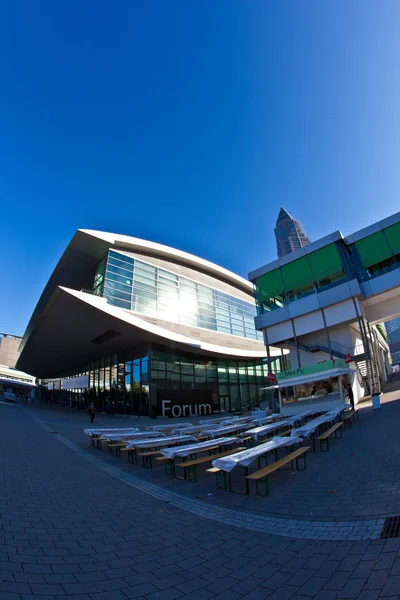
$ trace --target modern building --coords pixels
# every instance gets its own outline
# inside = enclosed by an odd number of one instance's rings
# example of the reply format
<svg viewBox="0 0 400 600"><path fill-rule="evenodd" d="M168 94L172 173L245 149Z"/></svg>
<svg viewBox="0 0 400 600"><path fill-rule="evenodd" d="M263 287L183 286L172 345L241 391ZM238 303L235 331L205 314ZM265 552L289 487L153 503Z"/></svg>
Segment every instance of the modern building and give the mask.
<svg viewBox="0 0 400 600"><path fill-rule="evenodd" d="M267 348L271 345L290 351L291 372L278 375L277 390L285 395L285 400L291 409L290 402L313 403L315 394L326 402L337 400L341 380L344 387L351 385L355 399L381 389L389 371L389 347L375 324L400 316L400 213L397 214L346 237L338 231L250 273L249 278L255 286L258 314L255 320L257 330L262 331Z"/></svg>
<svg viewBox="0 0 400 600"><path fill-rule="evenodd" d="M278 258L283 257L293 252L310 244L311 243L305 232L304 228L301 222L295 219L282 207L281 207L276 224L275 231Z"/></svg>
<svg viewBox="0 0 400 600"><path fill-rule="evenodd" d="M4 365L9 367L14 368L16 364L19 357L19 348L23 337L5 333L0 333L0 365Z"/></svg>
<svg viewBox="0 0 400 600"><path fill-rule="evenodd" d="M389 346L393 365L397 365L400 364L400 318L396 318L385 323L385 327L388 339Z"/></svg>
<svg viewBox="0 0 400 600"><path fill-rule="evenodd" d="M11 394L17 396L15 397L24 396L34 398L36 393L36 386L37 388L35 377L33 377L24 372L18 370L14 368L10 368L9 366L0 364L0 399L4 399L5 394Z"/></svg>
<svg viewBox="0 0 400 600"><path fill-rule="evenodd" d="M33 397L35 395L36 383L35 378L28 374L14 369L20 354L19 348L22 340L22 337L6 333L0 333L0 399L4 399L4 394L19 396L29 396Z"/></svg>
<svg viewBox="0 0 400 600"><path fill-rule="evenodd" d="M257 405L267 397L260 389L265 386L268 368L275 371L285 368L288 351L271 348L272 364L268 367L262 334L255 331L254 320L256 309L252 284L234 273L198 257L169 247L127 236L88 230L78 230L65 251L49 280L34 311L24 336L18 366L49 382L47 393L55 400L82 407L93 401L98 409L130 414L180 416L184 413L242 409Z"/></svg>

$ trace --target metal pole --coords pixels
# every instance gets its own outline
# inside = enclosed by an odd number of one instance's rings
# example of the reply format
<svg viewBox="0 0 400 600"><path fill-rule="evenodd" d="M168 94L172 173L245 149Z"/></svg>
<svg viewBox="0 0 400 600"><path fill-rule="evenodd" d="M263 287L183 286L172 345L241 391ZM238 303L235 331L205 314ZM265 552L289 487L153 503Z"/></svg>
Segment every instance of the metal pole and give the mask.
<svg viewBox="0 0 400 600"><path fill-rule="evenodd" d="M340 398L344 405L343 385L342 382L342 375L340 375L339 378L339 382Z"/></svg>
<svg viewBox="0 0 400 600"><path fill-rule="evenodd" d="M293 331L294 339L296 348L298 364L298 368L301 368L301 361L299 349L297 339L294 322L294 319L291 319Z"/></svg>
<svg viewBox="0 0 400 600"><path fill-rule="evenodd" d="M333 357L331 343L329 334L329 330L327 326L324 310L321 307L321 312L323 320L327 338L329 351L331 362L333 359Z"/></svg>

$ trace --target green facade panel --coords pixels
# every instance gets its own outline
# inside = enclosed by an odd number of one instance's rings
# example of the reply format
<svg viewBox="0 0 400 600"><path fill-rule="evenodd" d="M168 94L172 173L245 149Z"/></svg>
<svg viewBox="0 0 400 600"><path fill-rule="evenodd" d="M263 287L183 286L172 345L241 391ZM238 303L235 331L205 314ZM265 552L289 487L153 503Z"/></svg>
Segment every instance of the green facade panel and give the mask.
<svg viewBox="0 0 400 600"><path fill-rule="evenodd" d="M393 255L392 251L382 231L380 231L358 241L355 245L360 255L364 267L367 268L379 263L389 258Z"/></svg>
<svg viewBox="0 0 400 600"><path fill-rule="evenodd" d="M256 283L258 291L258 298L260 302L265 302L272 298L281 296L283 292L283 283L280 271L280 269L277 269L257 278Z"/></svg>
<svg viewBox="0 0 400 600"><path fill-rule="evenodd" d="M385 229L384 232L385 235L394 254L400 254L400 223L396 224L391 226Z"/></svg>
<svg viewBox="0 0 400 600"><path fill-rule="evenodd" d="M312 283L314 279L310 266L306 257L302 257L282 267L282 273L284 281L285 286L285 290L291 290L297 286Z"/></svg>
<svg viewBox="0 0 400 600"><path fill-rule="evenodd" d="M338 250L335 244L331 244L308 255L308 259L313 273L317 280L325 277L334 273L338 273L343 271L343 267Z"/></svg>

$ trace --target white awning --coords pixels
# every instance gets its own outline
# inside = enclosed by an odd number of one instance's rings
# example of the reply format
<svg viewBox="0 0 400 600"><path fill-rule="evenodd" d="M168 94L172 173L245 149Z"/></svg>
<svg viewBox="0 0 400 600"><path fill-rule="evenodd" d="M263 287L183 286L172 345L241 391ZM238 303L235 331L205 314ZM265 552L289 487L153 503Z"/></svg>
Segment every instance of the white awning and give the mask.
<svg viewBox="0 0 400 600"><path fill-rule="evenodd" d="M1 376L0 375L0 380L1 382L5 382L8 384L16 386L23 386L36 387L36 383L32 382L24 381L18 379L14 379Z"/></svg>
<svg viewBox="0 0 400 600"><path fill-rule="evenodd" d="M317 373L305 375L301 377L297 377L289 378L283 380L274 385L260 389L269 390L283 388L306 383L312 383L318 381L331 379L329 378L333 377L337 377L341 375L345 375L356 371L354 369L346 368L336 368L328 371L324 371Z"/></svg>

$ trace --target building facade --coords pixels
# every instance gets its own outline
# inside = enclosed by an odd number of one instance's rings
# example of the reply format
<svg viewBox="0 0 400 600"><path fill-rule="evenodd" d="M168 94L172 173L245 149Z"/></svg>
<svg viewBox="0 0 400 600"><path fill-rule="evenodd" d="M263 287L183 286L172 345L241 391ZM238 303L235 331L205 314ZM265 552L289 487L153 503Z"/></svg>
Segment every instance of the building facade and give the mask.
<svg viewBox="0 0 400 600"><path fill-rule="evenodd" d="M273 360L268 367L262 335L253 327L256 310L252 285L244 279L212 263L178 250L132 237L80 229L72 239L44 290L25 333L18 365L49 381L47 395L55 400L82 407L93 401L99 410L154 416L162 414L163 403L170 401L180 406L192 406L192 410L237 410L257 405L267 397L261 389L265 384L268 369L278 370L287 364L288 352L273 348Z"/></svg>
<svg viewBox="0 0 400 600"><path fill-rule="evenodd" d="M275 231L278 258L283 257L293 252L310 244L311 243L305 232L304 228L301 222L291 217L291 215L282 207L281 207L276 224Z"/></svg>
<svg viewBox="0 0 400 600"><path fill-rule="evenodd" d="M249 278L255 285L258 313L256 320L256 329L263 332L266 343L290 350L292 368L305 368L327 360L346 359L353 368L351 385L356 398L381 389L388 373L388 346L375 324L400 316L400 212L349 236L345 237L338 231L250 273Z"/></svg>
<svg viewBox="0 0 400 600"><path fill-rule="evenodd" d="M385 327L387 334L393 366L400 364L400 317L389 321L385 323Z"/></svg>
<svg viewBox="0 0 400 600"><path fill-rule="evenodd" d="M23 337L5 333L0 333L0 365L8 366L9 367L14 368L18 360L19 356L19 348Z"/></svg>

